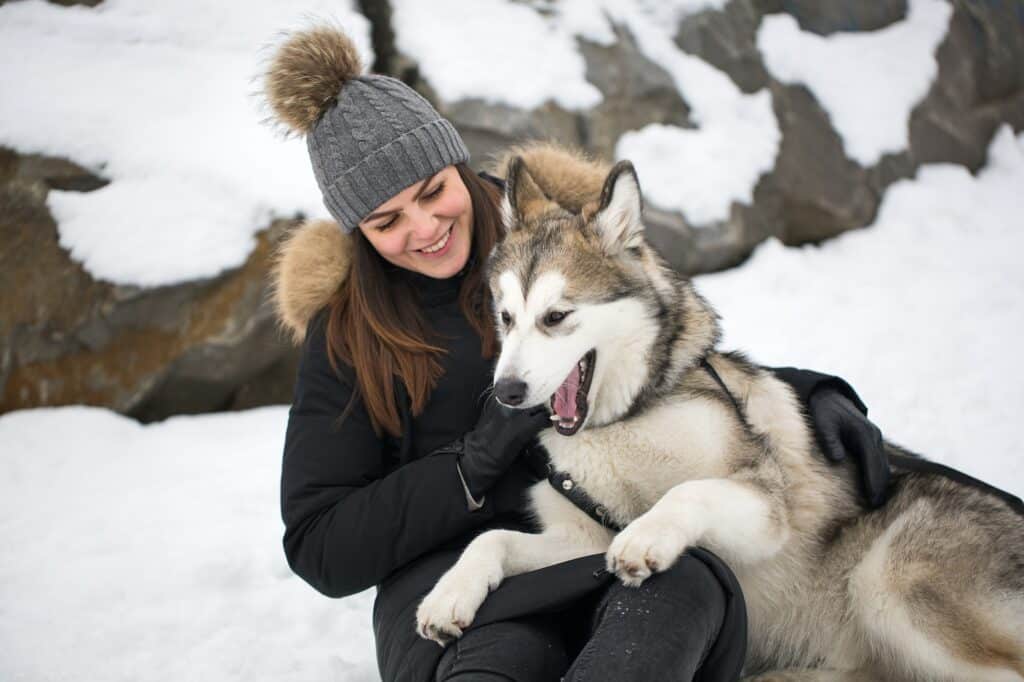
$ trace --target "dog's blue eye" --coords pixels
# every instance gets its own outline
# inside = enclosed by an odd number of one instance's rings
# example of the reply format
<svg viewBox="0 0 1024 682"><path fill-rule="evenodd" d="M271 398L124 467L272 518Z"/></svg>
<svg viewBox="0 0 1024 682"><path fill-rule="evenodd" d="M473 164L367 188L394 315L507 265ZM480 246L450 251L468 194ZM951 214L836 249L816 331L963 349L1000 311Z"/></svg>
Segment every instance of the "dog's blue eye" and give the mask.
<svg viewBox="0 0 1024 682"><path fill-rule="evenodd" d="M545 315L543 321L546 326L555 326L565 319L569 312L555 311L551 311Z"/></svg>

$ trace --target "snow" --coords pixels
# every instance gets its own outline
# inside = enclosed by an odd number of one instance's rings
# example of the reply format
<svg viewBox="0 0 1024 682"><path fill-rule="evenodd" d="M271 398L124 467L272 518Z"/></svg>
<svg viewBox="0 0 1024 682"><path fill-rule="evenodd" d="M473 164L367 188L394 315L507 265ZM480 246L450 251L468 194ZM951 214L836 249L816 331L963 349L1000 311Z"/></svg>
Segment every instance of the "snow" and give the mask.
<svg viewBox="0 0 1024 682"><path fill-rule="evenodd" d="M768 71L781 81L806 85L829 115L833 125L842 138L847 155L865 167L875 165L885 153L899 152L908 146L908 121L912 109L927 93L939 70L933 54L946 34L953 7L944 0L910 0L906 19L874 32L836 33L825 37L801 30L793 17L785 14L764 17L758 32L757 43Z"/></svg>
<svg viewBox="0 0 1024 682"><path fill-rule="evenodd" d="M423 75L445 103L474 98L524 109L534 109L551 101L568 110L584 110L600 104L603 94L586 79L586 64L579 50L578 37L605 45L615 41L608 19L621 21L625 13L643 17L648 24L671 30L684 16L706 9L722 8L727 0L574 0L519 2L504 0L474 0L472 13L466 11L466 3L459 0L393 0L392 5L397 48L417 62Z"/></svg>
<svg viewBox="0 0 1024 682"><path fill-rule="evenodd" d="M624 3L616 17L631 29L644 55L667 70L690 109L697 130L655 123L621 135L614 154L620 159L630 158L636 167L647 201L662 208L681 212L692 226L698 227L727 219L733 202L752 203L754 189L760 176L774 167L781 136L772 107L771 95L767 89L749 95L742 93L727 75L700 59L682 52L671 39L675 24L658 23L642 12L630 11Z"/></svg>
<svg viewBox="0 0 1024 682"><path fill-rule="evenodd" d="M174 680L376 680L377 676L370 623L371 591L337 602L319 595L290 571L281 548L282 523L278 511L278 476L288 408L273 407L232 414L174 418L147 427L103 409L78 406L17 412L0 417L0 540L4 549L0 567L0 678L6 682L86 679L95 681Z"/></svg>
<svg viewBox="0 0 1024 682"><path fill-rule="evenodd" d="M469 12L461 0L393 0L393 20L398 48L418 62L422 73L445 102L474 98L532 110L550 100L569 110L585 109L599 104L602 99L601 91L585 80L585 63L576 46L575 37L558 23L548 20L528 5L502 0L473 0L473 11Z"/></svg>
<svg viewBox="0 0 1024 682"><path fill-rule="evenodd" d="M725 340L721 347L747 350L756 361L767 364L803 366L846 377L869 406L871 417L892 441L1024 496L1024 467L1019 438L1020 411L1024 404L1024 383L1016 363L1024 332L1024 273L1019 264L1024 247L1021 190L1024 185L1024 134L1017 138L1005 125L990 144L988 165L974 177L961 166L937 164L922 167L916 180L903 180L890 187L872 227L845 234L818 247L786 248L777 242L764 243L746 264L735 270L697 278L697 285L724 317Z"/></svg>
<svg viewBox="0 0 1024 682"><path fill-rule="evenodd" d="M254 95L268 52L264 49L282 30L301 27L314 15L344 26L371 62L368 21L351 10L351 1L311 0L289 3L261 0L240 5L190 0L171 2L107 0L95 8L64 8L39 0L0 5L0 144L20 151L66 157L113 182L91 193L50 191L48 205L58 224L61 245L96 278L120 284L160 286L211 276L244 263L255 243L254 235L276 216L326 216L302 140L283 140L260 121L266 116Z"/></svg>
<svg viewBox="0 0 1024 682"><path fill-rule="evenodd" d="M68 679L119 680L376 680L369 592L336 602L321 596L290 572L282 555L277 483L288 408L274 407L239 413L174 418L147 427L99 408L70 407L22 411L0 416L0 600L1 679L42 681ZM698 278L697 285L724 316L725 348L744 348L758 362L809 367L847 377L870 407L872 417L891 439L1019 495L1024 494L1024 465L1019 455L1019 412L1024 403L1024 388L1015 362L1024 328L1024 277L1017 260L1024 247L1019 198L1024 182L1024 140L1003 127L991 145L988 165L974 178L960 166L923 166L917 178L892 185L874 225L811 248L791 249L769 242L737 270Z"/></svg>
<svg viewBox="0 0 1024 682"><path fill-rule="evenodd" d="M682 52L673 41L675 28L683 17L701 10L723 7L724 0L677 0L673 3L650 0L574 0L533 6L501 0L478 0L474 13L466 13L464 4L455 0L428 3L404 0L393 3L398 47L418 61L427 80L447 103L473 97L528 110L552 101L569 110L585 109L601 102L601 93L585 80L586 65L578 49L577 38L607 45L615 40L609 21L627 27L634 35L643 54L669 72L682 98L689 104L696 129L654 124L622 135L614 153L635 163L649 201L663 208L682 212L693 226L701 226L727 219L733 202L751 203L758 178L773 168L780 138L768 90L745 96L724 73L700 59Z"/></svg>
<svg viewBox="0 0 1024 682"><path fill-rule="evenodd" d="M173 419L145 426L102 409L77 406L13 412L0 419L0 680L376 680L369 592L339 601L324 598L290 572L281 549L278 484L287 407ZM241 11L233 2L106 0L96 8L63 8L38 0L0 5L0 144L25 152L65 156L113 181L92 193L50 192L62 244L99 280L154 287L214 275L246 260L257 231L276 215L325 215L302 141L281 139L260 123L255 84L278 32L304 25L313 17L331 17L351 34L370 62L368 24L347 2L250 0ZM767 242L738 270L698 278L698 286L724 316L725 348L742 348L758 362L808 367L845 376L857 389L888 438L1024 496L1024 471L1016 434L1024 390L1014 359L1024 331L1024 236L1020 196L1024 181L1024 138L1003 127L992 141L987 165L975 176L958 166L930 165L888 189L875 224L818 246L795 249ZM648 201L682 211L695 226L724 219L734 202L749 202L758 177L773 165L780 137L767 91L744 96L722 72L678 50L670 38L674 22L686 14L724 5L726 0L572 0L531 4L478 0L471 13L460 3L395 1L399 45L419 60L428 79L446 101L473 96L525 107L552 100L572 110L601 98L586 81L576 39L610 42L612 19L634 31L647 55L664 66L691 107L696 130L652 125L623 137L615 153L635 161ZM865 165L906 146L906 120L936 75L933 54L947 27L949 6L939 0L912 0L908 20L869 34L809 35L784 16L767 17L757 38L770 70L783 81L806 83L829 113L851 157Z"/></svg>

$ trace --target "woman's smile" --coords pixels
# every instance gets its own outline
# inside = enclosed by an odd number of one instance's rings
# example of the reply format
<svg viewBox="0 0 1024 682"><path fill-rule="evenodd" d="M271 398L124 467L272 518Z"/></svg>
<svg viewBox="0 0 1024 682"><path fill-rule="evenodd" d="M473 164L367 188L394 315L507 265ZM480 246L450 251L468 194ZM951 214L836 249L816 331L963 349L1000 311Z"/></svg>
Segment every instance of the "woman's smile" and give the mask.
<svg viewBox="0 0 1024 682"><path fill-rule="evenodd" d="M452 242L451 238L455 222L453 222L439 239L429 246L418 250L422 255L429 257L439 257L444 255L450 250L449 248Z"/></svg>

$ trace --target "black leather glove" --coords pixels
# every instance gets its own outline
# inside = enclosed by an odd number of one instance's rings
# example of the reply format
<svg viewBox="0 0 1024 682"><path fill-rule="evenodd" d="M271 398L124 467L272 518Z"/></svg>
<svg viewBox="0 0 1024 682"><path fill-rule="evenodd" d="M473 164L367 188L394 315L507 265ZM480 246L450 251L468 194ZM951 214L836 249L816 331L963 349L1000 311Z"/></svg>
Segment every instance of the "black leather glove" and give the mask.
<svg viewBox="0 0 1024 682"><path fill-rule="evenodd" d="M818 442L825 456L833 462L839 462L851 455L860 464L862 490L871 507L880 507L886 500L886 494L889 477L889 464L880 429L867 418L855 405L848 396L835 387L826 383L814 389L809 398L808 407Z"/></svg>
<svg viewBox="0 0 1024 682"><path fill-rule="evenodd" d="M478 500L485 494L520 455L528 443L544 428L551 425L550 414L545 405L524 410L514 409L503 406L492 396L487 401L474 429L466 433L462 439L459 467L471 495Z"/></svg>

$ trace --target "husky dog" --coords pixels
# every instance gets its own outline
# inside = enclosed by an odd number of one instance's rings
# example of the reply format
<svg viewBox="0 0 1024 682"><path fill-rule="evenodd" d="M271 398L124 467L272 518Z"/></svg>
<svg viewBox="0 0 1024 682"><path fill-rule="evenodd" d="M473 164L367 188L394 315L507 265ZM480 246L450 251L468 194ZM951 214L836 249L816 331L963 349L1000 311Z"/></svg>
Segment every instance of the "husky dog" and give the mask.
<svg viewBox="0 0 1024 682"><path fill-rule="evenodd" d="M853 474L826 465L792 389L739 354L717 351L719 328L716 314L690 283L668 268L643 239L640 187L631 163L621 162L610 169L558 148L540 147L509 161L504 209L508 235L492 254L488 274L503 346L495 371L495 391L501 402L521 408L549 404L554 425L540 434L553 464L600 505L617 534L587 515L544 480L529 492L543 532L536 534L497 530L478 536L420 605L416 622L420 635L443 643L462 634L486 597L504 578L593 553L605 553L608 569L629 586L670 567L688 546L701 545L719 554L737 574L748 608L750 641L746 671L764 680L1024 680L1024 521L1003 498L942 475L897 470L887 506L874 512L861 507Z"/></svg>

